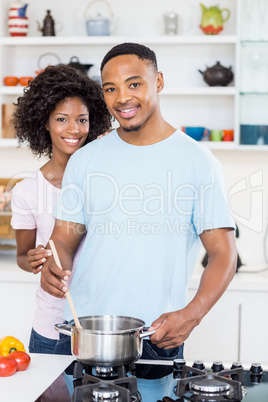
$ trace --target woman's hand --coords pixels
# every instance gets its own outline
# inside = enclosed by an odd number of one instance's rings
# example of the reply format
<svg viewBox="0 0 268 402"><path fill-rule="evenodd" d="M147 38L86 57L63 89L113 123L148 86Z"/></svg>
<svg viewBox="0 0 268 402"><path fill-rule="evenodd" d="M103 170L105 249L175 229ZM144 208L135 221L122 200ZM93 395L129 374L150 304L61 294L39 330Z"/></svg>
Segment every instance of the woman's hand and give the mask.
<svg viewBox="0 0 268 402"><path fill-rule="evenodd" d="M30 249L27 253L27 261L31 267L33 273L36 274L40 272L43 266L43 262L44 263L48 257L52 255L52 251L49 249L45 249L43 245L39 245L34 249Z"/></svg>

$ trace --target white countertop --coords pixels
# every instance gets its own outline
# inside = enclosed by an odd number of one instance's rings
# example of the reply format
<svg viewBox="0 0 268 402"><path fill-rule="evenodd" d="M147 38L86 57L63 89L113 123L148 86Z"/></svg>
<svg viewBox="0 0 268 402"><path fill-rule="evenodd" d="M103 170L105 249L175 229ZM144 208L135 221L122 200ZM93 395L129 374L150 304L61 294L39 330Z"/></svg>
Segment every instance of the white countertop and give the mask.
<svg viewBox="0 0 268 402"><path fill-rule="evenodd" d="M68 366L73 360L73 356L42 354L30 354L31 358L30 366L24 371L17 372L13 375L9 377L0 377L0 383L1 395L0 400L3 402L32 402L36 400L49 386Z"/></svg>

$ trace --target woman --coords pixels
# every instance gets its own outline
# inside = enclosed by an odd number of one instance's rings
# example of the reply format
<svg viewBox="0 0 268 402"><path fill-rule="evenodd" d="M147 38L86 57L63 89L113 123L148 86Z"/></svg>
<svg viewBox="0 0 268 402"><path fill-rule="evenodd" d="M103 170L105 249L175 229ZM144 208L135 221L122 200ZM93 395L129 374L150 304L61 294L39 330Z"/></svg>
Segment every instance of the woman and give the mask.
<svg viewBox="0 0 268 402"><path fill-rule="evenodd" d="M48 67L33 80L25 90L23 96L18 99L13 121L20 142L27 142L33 153L42 156L48 156L49 160L41 168L19 183L12 189L12 226L15 230L17 246L17 263L21 269L36 274L40 272L43 263L52 252L45 249L54 226L53 210L61 190L62 177L67 163L71 155L78 149L87 143L95 139L110 128L110 116L103 99L100 86L84 74L71 67L64 65ZM54 297L43 291L39 285L37 292L37 307L34 318L29 347L29 352L36 353L53 353L55 345L58 339L58 332L54 330L54 324L63 322L62 314L64 301ZM81 248L81 244L75 256L73 271Z"/></svg>

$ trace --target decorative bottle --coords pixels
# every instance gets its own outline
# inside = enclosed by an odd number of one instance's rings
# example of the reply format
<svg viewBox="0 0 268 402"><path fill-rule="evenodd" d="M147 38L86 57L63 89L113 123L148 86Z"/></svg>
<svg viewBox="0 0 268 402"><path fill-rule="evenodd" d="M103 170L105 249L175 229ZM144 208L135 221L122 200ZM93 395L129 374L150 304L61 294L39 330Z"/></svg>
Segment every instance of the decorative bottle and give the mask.
<svg viewBox="0 0 268 402"><path fill-rule="evenodd" d="M8 16L8 30L11 36L26 36L28 32L28 18L26 15L27 4L23 4L21 1L16 1L10 5Z"/></svg>

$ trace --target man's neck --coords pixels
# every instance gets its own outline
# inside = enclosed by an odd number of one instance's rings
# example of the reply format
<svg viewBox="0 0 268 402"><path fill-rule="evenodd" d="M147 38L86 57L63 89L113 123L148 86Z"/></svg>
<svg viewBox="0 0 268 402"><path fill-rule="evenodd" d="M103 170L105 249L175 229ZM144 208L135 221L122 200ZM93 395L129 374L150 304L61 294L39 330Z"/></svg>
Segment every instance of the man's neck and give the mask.
<svg viewBox="0 0 268 402"><path fill-rule="evenodd" d="M124 128L120 126L117 130L118 134L122 140L130 144L138 146L142 146L151 145L158 142L162 141L167 138L177 130L169 124L163 119L157 124L141 126L139 130L135 131L128 131L124 130Z"/></svg>

